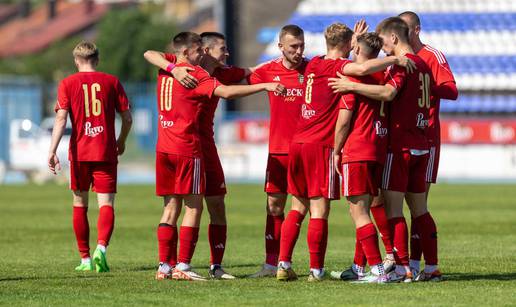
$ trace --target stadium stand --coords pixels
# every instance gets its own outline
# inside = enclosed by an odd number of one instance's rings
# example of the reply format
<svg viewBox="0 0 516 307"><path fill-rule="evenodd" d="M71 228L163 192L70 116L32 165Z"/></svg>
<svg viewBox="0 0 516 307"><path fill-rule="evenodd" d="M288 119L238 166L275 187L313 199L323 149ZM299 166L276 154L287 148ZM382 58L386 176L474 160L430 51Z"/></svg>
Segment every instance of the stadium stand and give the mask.
<svg viewBox="0 0 516 307"><path fill-rule="evenodd" d="M307 57L325 53L323 31L326 26L337 21L352 26L357 20L364 18L373 30L377 23L386 17L396 15L407 10L412 10L420 14L423 30L421 36L423 41L439 49L445 54L454 73L461 95L458 102L443 102L442 111L449 113L515 113L516 69L516 1L508 0L481 1L473 0L426 1L422 0L374 0L359 2L348 0L303 0L287 22L297 24L306 30L306 52ZM259 61L266 61L279 56L275 40L270 28L264 28L257 37L262 41L270 37L270 42Z"/></svg>

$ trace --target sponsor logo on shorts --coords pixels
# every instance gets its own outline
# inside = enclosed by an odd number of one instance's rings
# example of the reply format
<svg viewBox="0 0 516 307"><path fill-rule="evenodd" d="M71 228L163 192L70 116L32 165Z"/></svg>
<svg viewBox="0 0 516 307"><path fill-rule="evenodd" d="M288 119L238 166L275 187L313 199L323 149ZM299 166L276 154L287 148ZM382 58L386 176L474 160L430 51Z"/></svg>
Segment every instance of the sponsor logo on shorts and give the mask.
<svg viewBox="0 0 516 307"><path fill-rule="evenodd" d="M174 122L173 121L165 120L163 115L160 115L160 121L161 127L165 129L168 128L172 127L174 124Z"/></svg>
<svg viewBox="0 0 516 307"><path fill-rule="evenodd" d="M424 115L422 113L418 113L417 116L417 121L416 126L419 128L423 129L429 126L429 121L428 119L424 119Z"/></svg>
<svg viewBox="0 0 516 307"><path fill-rule="evenodd" d="M91 122L86 122L85 125L85 135L91 137L95 137L104 131L104 127L102 126L98 126L92 127L92 126Z"/></svg>
<svg viewBox="0 0 516 307"><path fill-rule="evenodd" d="M301 116L305 119L309 119L314 116L315 116L316 112L317 111L308 108L307 104L303 104L301 110Z"/></svg>
<svg viewBox="0 0 516 307"><path fill-rule="evenodd" d="M383 137L387 136L388 130L388 128L384 127L382 127L382 123L381 121L377 121L374 123L376 135L380 136L378 137Z"/></svg>

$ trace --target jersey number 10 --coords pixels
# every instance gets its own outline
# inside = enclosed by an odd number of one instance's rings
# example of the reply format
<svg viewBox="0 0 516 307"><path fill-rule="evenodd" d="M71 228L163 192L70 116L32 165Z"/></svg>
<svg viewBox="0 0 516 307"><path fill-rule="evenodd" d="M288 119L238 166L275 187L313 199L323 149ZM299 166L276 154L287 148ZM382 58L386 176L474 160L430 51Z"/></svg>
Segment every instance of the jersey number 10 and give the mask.
<svg viewBox="0 0 516 307"><path fill-rule="evenodd" d="M160 110L163 111L170 111L172 108L172 93L173 83L174 79L171 77L166 77L161 80L160 93Z"/></svg>
<svg viewBox="0 0 516 307"><path fill-rule="evenodd" d="M101 113L101 101L97 98L97 94L101 89L101 88L100 84L96 83L95 83L91 85L91 114L93 114L93 116L99 116ZM90 117L90 108L89 89L87 84L83 84L84 97L85 109L85 115L87 118Z"/></svg>

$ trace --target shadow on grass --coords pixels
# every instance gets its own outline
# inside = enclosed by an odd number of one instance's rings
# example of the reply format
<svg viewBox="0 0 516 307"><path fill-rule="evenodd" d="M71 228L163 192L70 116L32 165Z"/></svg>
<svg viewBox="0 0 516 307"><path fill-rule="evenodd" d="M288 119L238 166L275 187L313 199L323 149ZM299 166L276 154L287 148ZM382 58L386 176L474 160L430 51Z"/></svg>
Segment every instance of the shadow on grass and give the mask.
<svg viewBox="0 0 516 307"><path fill-rule="evenodd" d="M48 280L71 279L89 279L106 278L110 278L114 277L113 275L99 274L93 273L93 271L90 275L90 273L85 273L85 275L63 276L28 276L10 277L0 278L0 282L25 281L36 280Z"/></svg>
<svg viewBox="0 0 516 307"><path fill-rule="evenodd" d="M446 273L444 277L446 281L461 281L484 280L488 280L507 281L511 281L516 280L516 272L509 273L501 273L497 274L493 273L486 274L464 273Z"/></svg>
<svg viewBox="0 0 516 307"><path fill-rule="evenodd" d="M145 265L143 266L138 266L130 268L126 271L138 272L139 271L153 271L157 269L157 265ZM229 270L232 268L246 268L255 267L259 270L260 264L252 263L249 263L245 264L238 264L226 266L223 267ZM203 266L194 266L194 270L208 270L210 267L206 265L201 265Z"/></svg>

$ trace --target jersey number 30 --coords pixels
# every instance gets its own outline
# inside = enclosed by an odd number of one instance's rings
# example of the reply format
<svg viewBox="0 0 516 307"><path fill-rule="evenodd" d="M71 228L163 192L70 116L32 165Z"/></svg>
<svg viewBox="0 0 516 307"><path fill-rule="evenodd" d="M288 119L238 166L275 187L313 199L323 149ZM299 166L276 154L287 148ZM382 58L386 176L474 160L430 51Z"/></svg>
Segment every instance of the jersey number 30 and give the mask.
<svg viewBox="0 0 516 307"><path fill-rule="evenodd" d="M424 108L425 106L428 110L430 107L430 93L429 88L430 90L430 78L429 74L427 74L419 73L420 87L422 95L418 100L418 104L420 108Z"/></svg>
<svg viewBox="0 0 516 307"><path fill-rule="evenodd" d="M99 116L101 113L101 101L97 98L97 94L101 89L101 88L100 84L96 83L95 83L91 85L91 114L94 116ZM82 87L83 87L84 95L85 111L85 115L87 118L90 117L90 94L89 96L90 89L89 89L87 84L83 84Z"/></svg>

